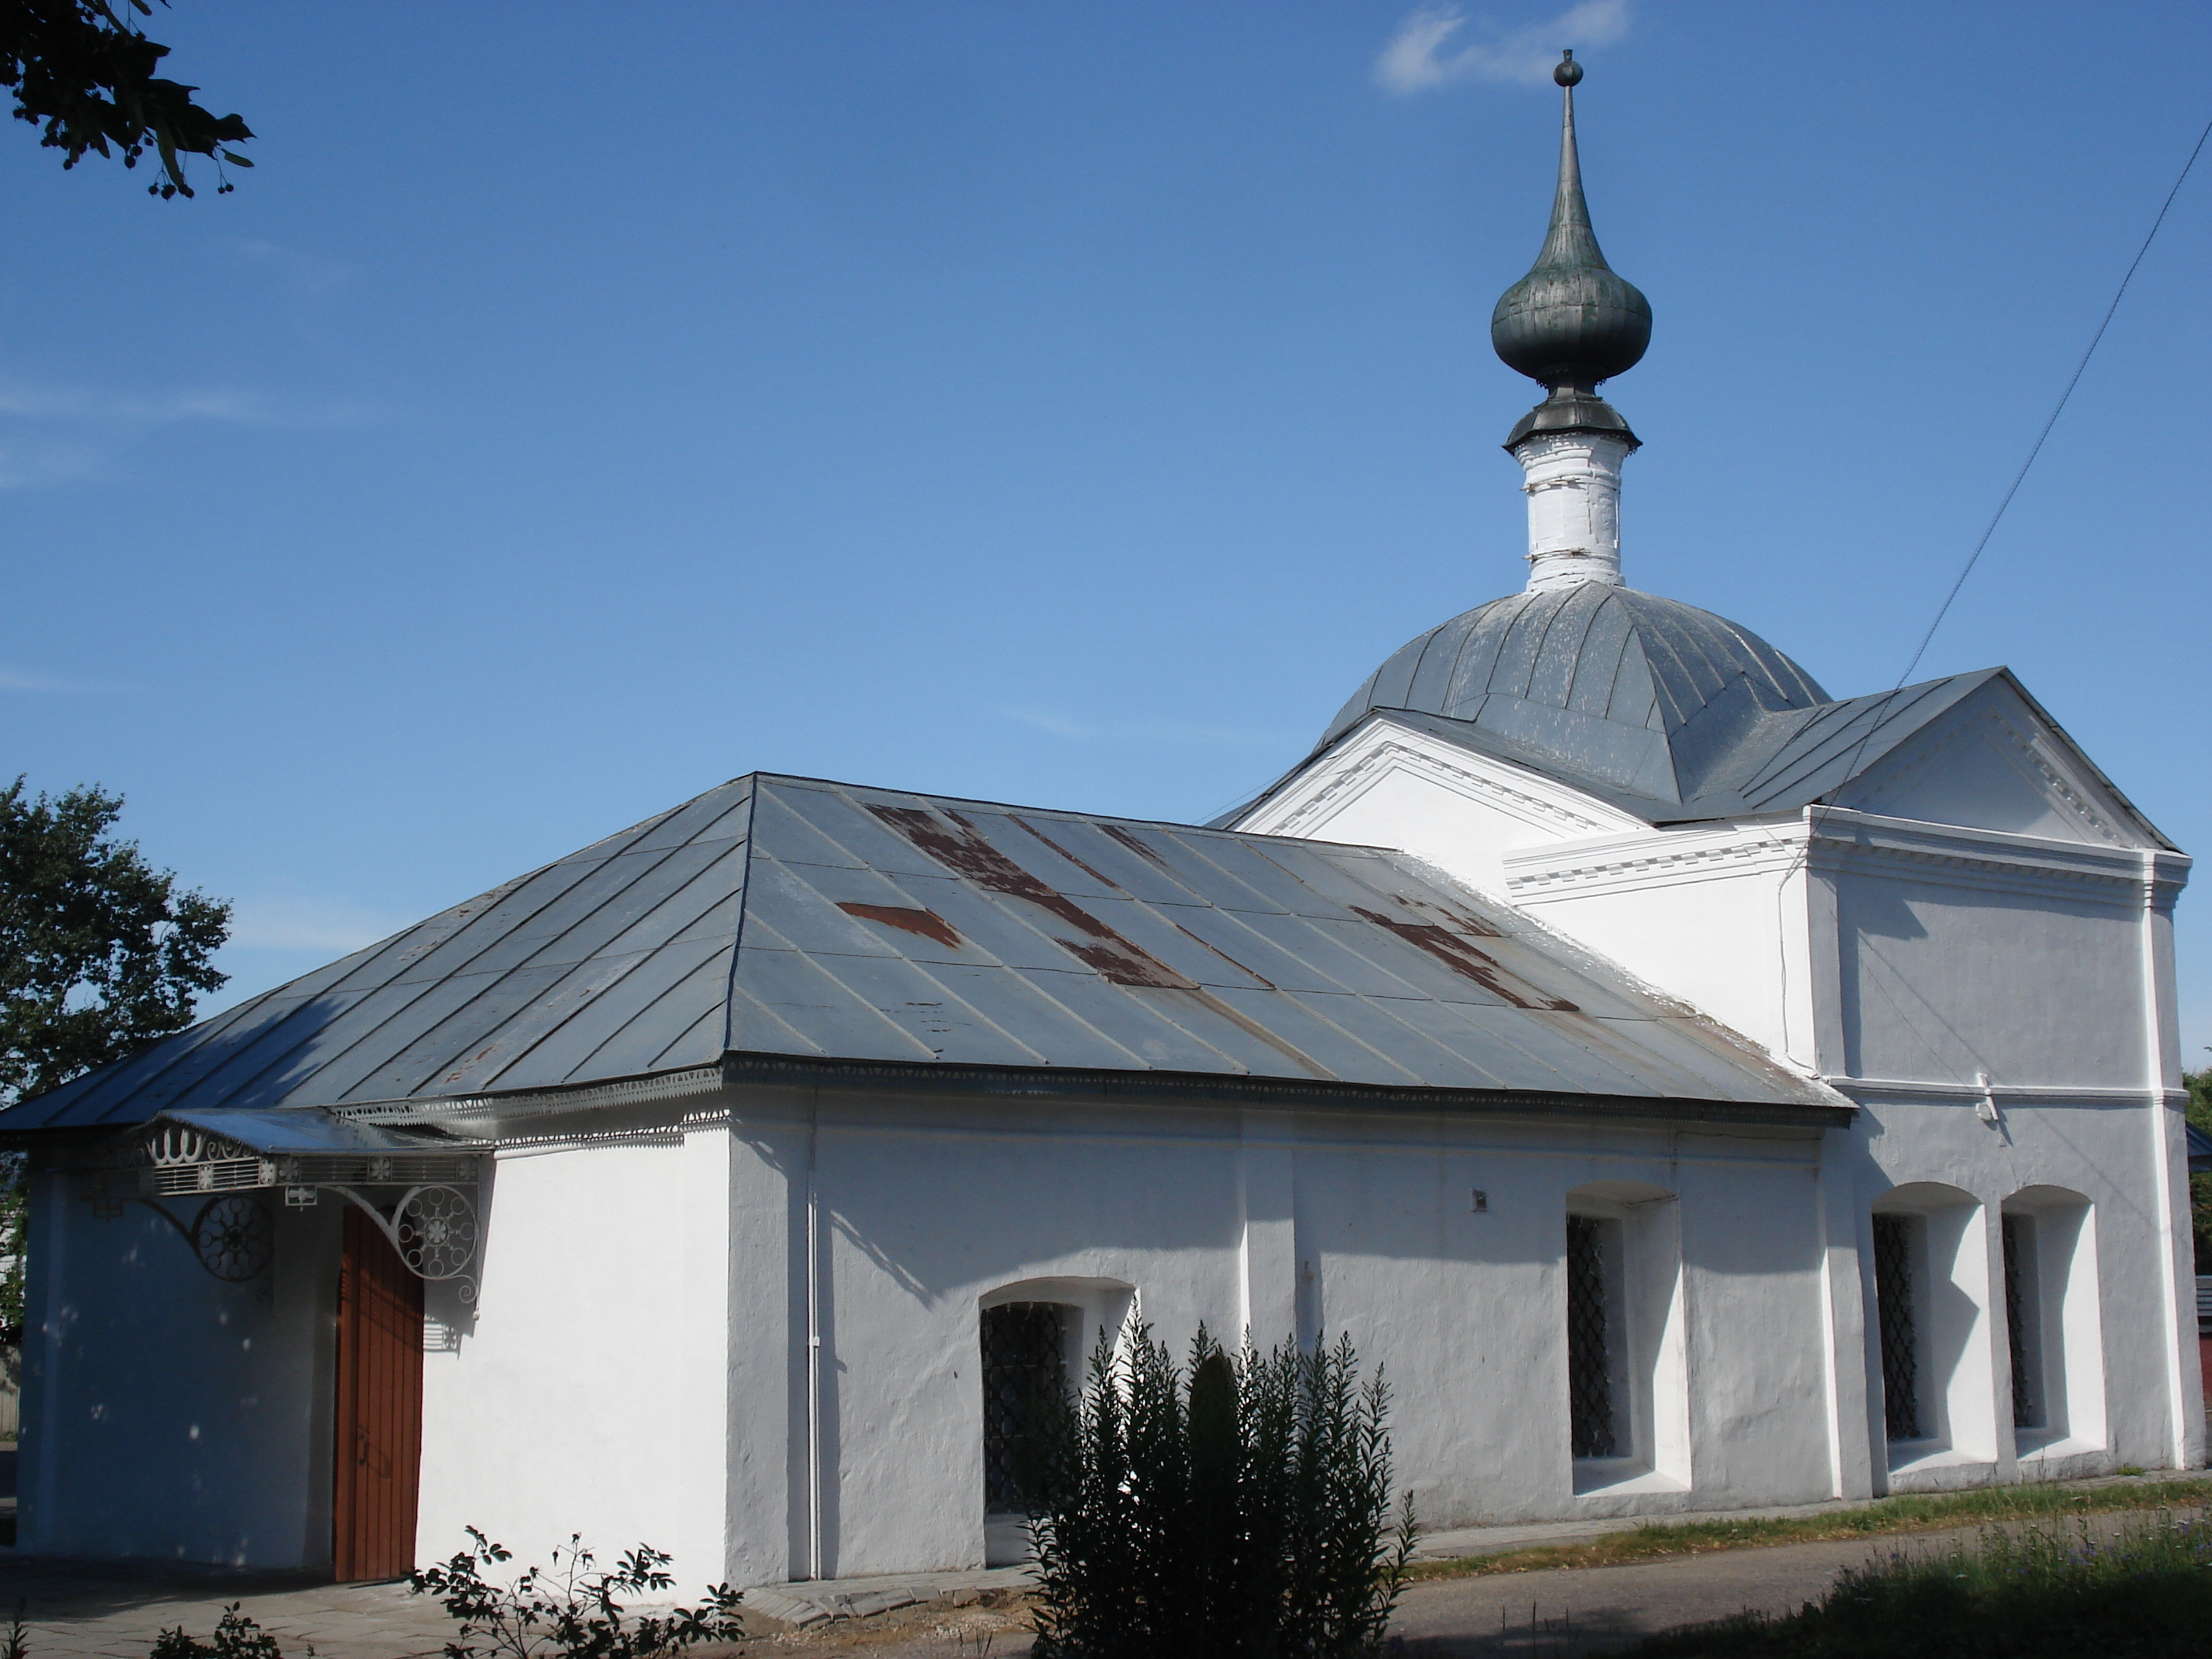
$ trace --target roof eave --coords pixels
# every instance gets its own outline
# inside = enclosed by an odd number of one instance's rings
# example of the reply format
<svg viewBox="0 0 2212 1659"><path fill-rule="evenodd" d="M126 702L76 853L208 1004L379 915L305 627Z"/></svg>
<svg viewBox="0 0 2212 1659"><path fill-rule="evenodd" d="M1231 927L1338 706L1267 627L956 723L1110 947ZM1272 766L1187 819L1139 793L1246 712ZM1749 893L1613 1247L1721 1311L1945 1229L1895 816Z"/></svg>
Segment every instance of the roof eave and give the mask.
<svg viewBox="0 0 2212 1659"><path fill-rule="evenodd" d="M1001 1098L1081 1098L1326 1109L1485 1116L1567 1116L1609 1121L1691 1122L1816 1130L1849 1127L1859 1109L1844 1097L1814 1083L1806 1086L1826 1099L1746 1101L1532 1091L1433 1088L1242 1075L927 1064L732 1052L718 1066L561 1089L365 1103L331 1109L338 1116L392 1124L504 1126L507 1127L612 1109L665 1107L746 1085L896 1090L904 1093L980 1095Z"/></svg>

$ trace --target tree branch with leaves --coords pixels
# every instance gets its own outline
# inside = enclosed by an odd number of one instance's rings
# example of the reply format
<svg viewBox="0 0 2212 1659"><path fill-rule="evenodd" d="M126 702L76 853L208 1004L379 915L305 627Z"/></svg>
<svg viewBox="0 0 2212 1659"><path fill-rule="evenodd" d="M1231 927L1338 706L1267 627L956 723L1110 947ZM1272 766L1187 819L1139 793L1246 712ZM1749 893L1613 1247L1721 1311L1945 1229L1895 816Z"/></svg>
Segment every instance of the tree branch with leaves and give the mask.
<svg viewBox="0 0 2212 1659"><path fill-rule="evenodd" d="M146 37L135 18L154 15L146 0L0 0L0 86L15 94L15 118L42 127L41 144L64 151L64 168L73 168L88 150L106 157L119 154L125 167L135 167L149 146L155 151L164 177L148 190L163 198L195 195L185 175L183 156L199 154L231 165L251 168L252 162L231 147L254 136L238 113L216 116L193 100L198 88L158 76L154 72L171 49ZM235 187L221 178L218 195Z"/></svg>
<svg viewBox="0 0 2212 1659"><path fill-rule="evenodd" d="M0 791L0 1108L41 1093L191 1024L196 999L226 982L211 959L228 936L230 906L196 890L179 890L174 874L151 867L134 843L112 835L124 800L94 786L29 798L21 776ZM22 1200L20 1155L0 1165L0 1329L13 1330L22 1321Z"/></svg>

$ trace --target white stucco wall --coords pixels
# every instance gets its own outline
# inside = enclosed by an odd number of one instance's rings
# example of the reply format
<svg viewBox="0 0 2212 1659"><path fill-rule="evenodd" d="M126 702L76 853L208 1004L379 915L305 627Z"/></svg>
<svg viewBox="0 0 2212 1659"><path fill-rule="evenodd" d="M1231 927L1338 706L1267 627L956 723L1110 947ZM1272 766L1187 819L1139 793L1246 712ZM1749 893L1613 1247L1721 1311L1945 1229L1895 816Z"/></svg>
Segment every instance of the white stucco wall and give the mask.
<svg viewBox="0 0 2212 1659"><path fill-rule="evenodd" d="M1836 1355L1832 1457L1840 1490L1955 1484L2115 1464L2191 1465L2203 1458L2201 1383L2185 1329L2188 1250L2172 983L2171 908L2189 860L2165 851L2068 740L2007 681L1992 680L1854 784L1841 806L1668 829L1604 819L1613 810L1508 763L1460 754L1379 720L1269 799L1245 827L1404 847L1516 904L1868 1103L1866 1121L1832 1147L1822 1188L1829 1310L1820 1337ZM1931 1182L1955 1187L1973 1207L1977 1232L1962 1241L1981 1311L1957 1382L1973 1402L1972 1445L1893 1453L1887 1444L1875 1345L1868 1215L1890 1188ZM2039 1185L2088 1203L2081 1280L2095 1291L2068 1304L2069 1366L2091 1345L2101 1348L2100 1408L2020 1463L2014 1444L2001 1268L2002 1207ZM1726 1367L1705 1376L1701 1399L1724 1398L1735 1382Z"/></svg>
<svg viewBox="0 0 2212 1659"><path fill-rule="evenodd" d="M673 1127L658 1135L621 1133L585 1146L556 1144L503 1149L483 1192L483 1276L473 1310L437 1285L425 1307L434 1322L426 1338L418 1559L439 1559L464 1546L471 1524L532 1562L578 1532L604 1560L641 1541L670 1552L689 1583L709 1583L726 1571L727 1376L736 1353L731 1341L729 1137L718 1128L685 1134Z"/></svg>
<svg viewBox="0 0 2212 1659"><path fill-rule="evenodd" d="M985 1550L977 1309L996 1289L1036 1280L1134 1286L1138 1315L1180 1352L1200 1324L1231 1340L1249 1316L1259 1337L1346 1334L1392 1377L1398 1465L1429 1524L1814 1499L1835 1489L1816 1137L1480 1121L1240 1112L1237 1109L967 1101L823 1091L810 1107L741 1100L737 1138L781 1147L811 1136L819 1227L821 1571L839 1575L976 1565ZM1679 1245L1680 1373L1703 1380L1687 1403L1695 1450L1688 1480L1623 1480L1577 1497L1567 1437L1563 1261L1568 1194L1594 1186L1663 1193ZM777 1443L799 1449L787 1488L802 1514L786 1572L807 1572L805 1438L789 1417L733 1417L733 1457ZM805 1159L792 1149L785 1177L805 1186ZM780 1278L804 1294L804 1256ZM791 1334L803 1370L803 1310Z"/></svg>

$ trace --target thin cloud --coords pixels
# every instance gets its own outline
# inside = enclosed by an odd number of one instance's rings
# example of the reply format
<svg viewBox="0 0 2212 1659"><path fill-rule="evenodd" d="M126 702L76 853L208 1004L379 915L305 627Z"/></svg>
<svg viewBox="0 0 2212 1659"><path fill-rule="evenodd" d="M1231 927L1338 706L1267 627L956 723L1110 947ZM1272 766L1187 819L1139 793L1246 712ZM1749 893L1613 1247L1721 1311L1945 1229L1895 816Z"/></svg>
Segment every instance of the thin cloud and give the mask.
<svg viewBox="0 0 2212 1659"><path fill-rule="evenodd" d="M376 418L378 411L367 403L336 401L318 405L289 402L248 389L216 386L153 393L0 380L0 489L53 485L97 475L109 460L155 430L189 423L284 429L349 425Z"/></svg>
<svg viewBox="0 0 2212 1659"><path fill-rule="evenodd" d="M0 668L0 691L68 695L113 692L130 689L120 684L59 678Z"/></svg>
<svg viewBox="0 0 2212 1659"><path fill-rule="evenodd" d="M1374 72L1378 83L1396 94L1409 96L1466 79L1537 83L1547 79L1564 47L1603 46L1623 39L1629 28L1629 0L1581 0L1550 21L1504 30L1486 20L1481 27L1490 38L1468 41L1453 52L1445 49L1469 21L1456 4L1425 4L1407 17L1376 62Z"/></svg>
<svg viewBox="0 0 2212 1659"><path fill-rule="evenodd" d="M292 892L240 898L234 903L228 945L241 949L320 952L335 959L390 936L412 919L397 919L345 899Z"/></svg>
<svg viewBox="0 0 2212 1659"><path fill-rule="evenodd" d="M150 394L0 381L0 416L112 426L150 427L195 421L252 426L319 426L351 422L368 413L366 404L342 401L317 407L286 404L247 389L213 387Z"/></svg>

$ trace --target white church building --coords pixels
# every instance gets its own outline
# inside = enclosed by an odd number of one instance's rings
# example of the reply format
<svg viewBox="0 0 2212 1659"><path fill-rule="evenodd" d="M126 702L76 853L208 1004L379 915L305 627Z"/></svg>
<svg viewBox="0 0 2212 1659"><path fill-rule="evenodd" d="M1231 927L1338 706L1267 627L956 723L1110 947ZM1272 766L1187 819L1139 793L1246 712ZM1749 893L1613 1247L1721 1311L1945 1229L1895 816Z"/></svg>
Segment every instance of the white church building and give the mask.
<svg viewBox="0 0 2212 1659"><path fill-rule="evenodd" d="M1390 657L1277 785L1212 826L1134 821L763 775L740 778L2 1115L0 1136L33 1160L19 1548L390 1576L458 1548L470 1523L527 1554L568 1538L671 1549L688 1584L980 1565L1018 1548L1011 1454L1027 1392L1143 1322L1179 1347L1200 1325L1265 1344L1346 1334L1394 1386L1396 1465L1426 1525L1714 1510L2203 1462L2169 917L2189 865L2003 668L1837 701L1779 650L1717 616L1623 585L1615 508L1633 432L1596 389L1644 355L1650 310L1598 252L1578 176L1570 65L1559 188L1543 253L1492 319L1498 354L1547 389L1508 441L1528 476L1527 586L1446 621Z"/></svg>

